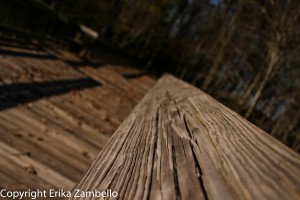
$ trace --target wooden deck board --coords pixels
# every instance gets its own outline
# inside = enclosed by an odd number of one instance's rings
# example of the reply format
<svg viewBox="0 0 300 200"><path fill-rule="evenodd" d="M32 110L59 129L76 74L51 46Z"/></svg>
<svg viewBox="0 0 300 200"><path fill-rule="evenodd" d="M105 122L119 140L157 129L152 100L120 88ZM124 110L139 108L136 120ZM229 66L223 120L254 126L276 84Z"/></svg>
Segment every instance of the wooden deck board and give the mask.
<svg viewBox="0 0 300 200"><path fill-rule="evenodd" d="M247 121L206 94L190 85L167 74L157 84L142 100L109 140L83 178L75 187L85 191L111 189L118 192L120 199L239 199L300 199L300 156L296 153L257 127ZM69 199L81 199L73 197Z"/></svg>
<svg viewBox="0 0 300 200"><path fill-rule="evenodd" d="M113 133L147 91L133 90L129 92L121 89L124 82L131 87L137 87L112 68L104 65L100 69L95 68L93 76L106 70L106 77L110 72L119 80L113 83L98 79L99 85L83 88L74 87L67 91L63 90L70 81L92 80L92 77L80 70L81 67L75 67L68 62L84 62L79 58L70 52L60 51L42 52L50 58L39 58L22 56L8 55L0 55L0 151L2 151L0 165L5 167L0 168L0 187L17 190L32 188L55 188L70 189L81 177L98 153L107 142ZM29 96L34 98L21 104L5 106L12 96L15 102ZM51 86L49 92L39 93L43 88L44 82ZM9 151L22 155L13 157L5 152ZM27 171L27 164L36 172L32 174ZM154 85L154 81L149 83L149 88ZM137 96L132 100L128 95ZM25 86L27 94L22 90ZM55 93L56 89L63 92ZM13 91L8 88L12 85ZM22 47L18 51L22 51Z"/></svg>

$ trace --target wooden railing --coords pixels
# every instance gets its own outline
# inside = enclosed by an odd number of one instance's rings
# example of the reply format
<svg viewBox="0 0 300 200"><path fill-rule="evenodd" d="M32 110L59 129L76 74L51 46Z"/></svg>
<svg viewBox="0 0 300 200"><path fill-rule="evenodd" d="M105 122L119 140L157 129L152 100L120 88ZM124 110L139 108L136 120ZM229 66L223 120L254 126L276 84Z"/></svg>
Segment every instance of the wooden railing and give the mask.
<svg viewBox="0 0 300 200"><path fill-rule="evenodd" d="M200 90L170 75L165 75L149 93L142 100L111 138L80 182L74 187L72 199L94 199L87 196L81 198L75 196L75 189L82 191L92 191L96 190L103 191L107 189L118 192L118 199L221 199L300 199L300 156L296 153L263 131Z"/></svg>

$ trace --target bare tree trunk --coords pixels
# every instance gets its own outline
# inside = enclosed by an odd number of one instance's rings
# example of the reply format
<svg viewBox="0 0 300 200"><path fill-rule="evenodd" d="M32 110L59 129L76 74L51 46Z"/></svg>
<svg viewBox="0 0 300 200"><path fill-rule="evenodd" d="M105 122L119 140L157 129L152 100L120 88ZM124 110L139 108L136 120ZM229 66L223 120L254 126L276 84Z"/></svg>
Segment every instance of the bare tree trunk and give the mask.
<svg viewBox="0 0 300 200"><path fill-rule="evenodd" d="M256 106L257 103L266 85L273 76L275 74L280 57L279 56L279 49L273 45L270 46L268 53L268 66L267 71L255 94L249 107L245 115L246 118L248 118L251 114Z"/></svg>
<svg viewBox="0 0 300 200"><path fill-rule="evenodd" d="M246 91L243 95L239 101L239 105L244 105L245 103L249 98L252 92L257 85L258 82L261 77L262 69L262 67L256 74L255 78L253 80L249 86Z"/></svg>
<svg viewBox="0 0 300 200"><path fill-rule="evenodd" d="M240 6L239 4L239 10L237 10L236 14L232 17L229 23L226 27L223 27L223 29L220 34L220 38L218 38L218 41L220 42L216 42L214 47L217 53L217 55L212 67L210 69L207 75L203 84L202 83L202 88L205 90L207 90L212 82L213 82L219 70L219 65L223 59L225 49L231 41L234 32L235 26L235 24L241 12L243 7L243 2Z"/></svg>

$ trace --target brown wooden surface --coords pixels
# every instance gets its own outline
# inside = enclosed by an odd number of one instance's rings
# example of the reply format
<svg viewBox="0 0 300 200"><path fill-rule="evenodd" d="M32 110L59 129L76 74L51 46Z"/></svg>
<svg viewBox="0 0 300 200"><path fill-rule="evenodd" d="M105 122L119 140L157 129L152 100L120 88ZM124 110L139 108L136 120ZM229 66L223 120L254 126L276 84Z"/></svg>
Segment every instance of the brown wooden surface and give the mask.
<svg viewBox="0 0 300 200"><path fill-rule="evenodd" d="M5 55L0 55L0 188L6 188L12 190L24 190L37 188L42 189L56 188L71 189L82 176L98 153L103 147L117 128L147 91L142 85L146 84L149 89L154 85L156 80L148 76L142 76L131 79L123 77L121 73L131 73L133 69L119 66L101 65L92 68L70 52L64 51L42 51L47 57L39 58L40 52L31 52L18 48L18 52L9 48L11 52ZM83 81L88 83L92 82L95 85L82 87L78 82ZM9 102L23 100L29 97L33 98L22 104ZM63 90L70 85L70 81L76 86L67 91ZM74 63L84 63L79 66L70 65L70 61ZM90 77L85 71L89 70L93 72ZM140 84L134 84L133 81L144 82ZM28 53L21 56L19 52ZM149 81L145 83L142 78ZM109 83L106 78L111 78ZM128 92L129 87L133 88Z"/></svg>
<svg viewBox="0 0 300 200"><path fill-rule="evenodd" d="M199 90L167 74L157 84L143 99L117 130L100 153L81 181L74 187L86 191L112 189L118 192L120 199L210 199L300 199L300 156L284 145L215 100Z"/></svg>

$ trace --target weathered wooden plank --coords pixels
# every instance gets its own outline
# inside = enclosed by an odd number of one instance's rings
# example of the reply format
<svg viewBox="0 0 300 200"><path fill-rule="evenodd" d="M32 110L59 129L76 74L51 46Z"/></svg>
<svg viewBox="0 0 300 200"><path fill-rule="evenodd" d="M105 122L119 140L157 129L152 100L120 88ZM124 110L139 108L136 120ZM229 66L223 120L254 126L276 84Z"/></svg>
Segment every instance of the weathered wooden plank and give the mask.
<svg viewBox="0 0 300 200"><path fill-rule="evenodd" d="M247 121L206 94L194 87L169 75L165 75L143 99L117 130L100 153L81 181L74 187L86 191L111 189L118 192L121 199L269 199L300 199L300 156L296 153L257 127ZM92 199L87 197L83 198L77 198L73 196L69 199Z"/></svg>
<svg viewBox="0 0 300 200"><path fill-rule="evenodd" d="M10 175L18 179L22 182L22 179L27 179L27 183L29 183L32 188L41 188L50 187L54 185L60 185L65 188L69 188L73 186L73 181L69 180L58 173L50 169L46 166L42 164L35 161L22 153L17 151L8 145L4 143L0 142L0 155L1 161L0 163L1 169L5 169L6 172L10 172ZM5 183L3 179L0 183ZM20 173L15 173L18 172Z"/></svg>
<svg viewBox="0 0 300 200"><path fill-rule="evenodd" d="M56 170L63 171L65 176L72 180L80 177L82 172L86 168L85 164L89 163L87 159L83 163L82 161L84 158L80 157L60 141L54 138L52 140L52 136L44 133L40 128L36 121L29 121L32 123L31 126L26 126L24 119L18 118L14 115L10 115L9 116L7 112L7 117L14 116L16 122L13 127L11 123L7 123L3 128L7 127L7 130L3 131L3 137L9 137L9 134L16 134L16 136L12 142L13 143L18 143L23 145L24 151L26 147L30 153L36 158L43 159L45 165L51 166L55 167ZM54 159L50 159L51 163L47 162L46 156L56 158ZM77 159L81 161L79 162L75 159L69 159L70 156L74 157L78 157ZM15 145L15 148L22 148L17 145ZM35 155L42 152L43 152L43 155ZM26 128L26 130L22 130L22 126ZM2 116L1 119L7 121Z"/></svg>
<svg viewBox="0 0 300 200"><path fill-rule="evenodd" d="M56 55L56 58L43 58L8 55L0 55L0 97L11 98L16 102L32 95L38 97L20 105L16 104L10 107L3 106L0 112L0 151L6 145L10 147L12 151L20 152L21 156L14 157L7 153L0 154L0 186L10 189L31 188L57 188L70 189L81 178L83 174L113 133L147 91L127 88L138 88L139 84L133 83L115 71L113 67L101 66L101 69L92 68L93 77L100 82L106 83L95 87L75 89L64 93L48 93L52 95L46 97L28 89L27 94L17 99L18 94L24 92L21 87L15 93L5 89L7 86L25 83L42 90L38 83L48 82L49 83L64 80L86 79L90 77L79 70L79 66L74 67L72 63L84 63L81 59L69 52L60 50L49 52L49 55ZM22 164L25 160L37 172L32 174L28 173ZM46 174L49 170L56 173L61 181L53 180L56 176L50 177ZM66 86L62 84L57 89L62 89ZM143 82L143 80L137 80L137 83ZM1 100L0 105L6 105ZM155 82L154 78L150 83ZM66 183L61 184L62 180ZM139 98L130 98L136 96Z"/></svg>
<svg viewBox="0 0 300 200"><path fill-rule="evenodd" d="M126 94L126 96L135 102L137 102L143 97L144 93L139 90L137 86L132 84L119 74L115 72L111 69L109 67L103 67L95 69L96 68L89 67L85 67L80 69L83 73L95 80L103 84L108 84L114 86L114 88L118 93L122 94Z"/></svg>

